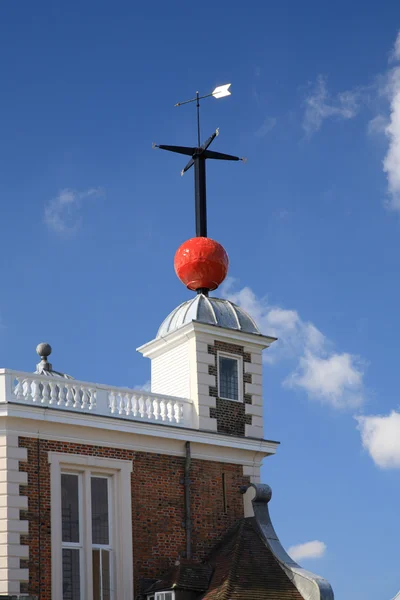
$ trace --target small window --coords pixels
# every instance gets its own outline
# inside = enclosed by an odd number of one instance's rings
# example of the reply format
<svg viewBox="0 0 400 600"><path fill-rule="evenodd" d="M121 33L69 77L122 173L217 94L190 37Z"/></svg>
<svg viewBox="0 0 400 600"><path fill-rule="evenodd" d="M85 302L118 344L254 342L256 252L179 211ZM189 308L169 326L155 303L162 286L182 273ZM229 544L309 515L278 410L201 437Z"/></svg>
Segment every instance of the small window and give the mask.
<svg viewBox="0 0 400 600"><path fill-rule="evenodd" d="M155 594L155 598L154 596L150 596L149 595L148 600L174 600L175 597L174 592L158 592Z"/></svg>
<svg viewBox="0 0 400 600"><path fill-rule="evenodd" d="M218 358L219 389L219 397L225 399L240 401L241 397L240 383L241 379L240 374L240 359L238 358L220 354Z"/></svg>

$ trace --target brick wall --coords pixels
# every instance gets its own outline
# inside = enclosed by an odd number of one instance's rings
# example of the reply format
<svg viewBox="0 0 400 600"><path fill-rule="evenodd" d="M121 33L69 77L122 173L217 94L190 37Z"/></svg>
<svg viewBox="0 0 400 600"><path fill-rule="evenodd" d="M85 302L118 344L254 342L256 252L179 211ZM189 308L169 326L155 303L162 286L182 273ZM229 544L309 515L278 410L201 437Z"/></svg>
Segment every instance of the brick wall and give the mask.
<svg viewBox="0 0 400 600"><path fill-rule="evenodd" d="M245 363L251 363L251 357L250 353L244 351L243 346L223 342L215 340L213 345L208 345L208 353L214 355L215 359L214 365L209 365L209 375L216 375L216 387L210 386L209 394L216 398L216 408L210 408L210 417L217 419L217 432L238 436L245 436L245 424L252 425L252 416L245 413L245 404L252 404L252 396L244 392L245 383L252 383L252 375L245 372ZM218 351L224 352L242 357L243 367L242 379L243 383L243 389L242 391L244 402L240 402L219 398L218 393L217 356Z"/></svg>
<svg viewBox="0 0 400 600"><path fill-rule="evenodd" d="M19 446L28 450L28 461L20 463L20 471L28 473L28 484L20 487L20 494L28 497L28 510L21 512L21 518L29 520L29 534L21 537L21 544L29 545L29 560L25 563L29 570L29 583L22 591L40 595L40 600L51 600L51 524L49 451L87 455L124 460L132 460L133 470L131 477L132 504L133 552L135 590L140 577L155 577L171 566L185 550L184 507L184 489L183 484L184 458L102 447L20 437ZM212 547L235 521L243 516L243 498L239 491L240 486L249 482L249 478L243 476L243 466L192 459L191 484L193 559L202 560Z"/></svg>

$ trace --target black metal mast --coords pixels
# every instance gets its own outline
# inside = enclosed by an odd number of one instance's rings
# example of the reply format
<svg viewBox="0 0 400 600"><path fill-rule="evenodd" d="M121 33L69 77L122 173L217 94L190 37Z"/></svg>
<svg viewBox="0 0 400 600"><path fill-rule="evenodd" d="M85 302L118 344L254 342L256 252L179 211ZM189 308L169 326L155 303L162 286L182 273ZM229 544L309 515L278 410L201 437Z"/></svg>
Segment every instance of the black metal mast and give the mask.
<svg viewBox="0 0 400 600"><path fill-rule="evenodd" d="M181 172L181 176L194 165L195 195L195 209L196 237L207 237L207 217L206 194L206 159L237 161L245 159L239 157L209 150L209 146L218 135L219 131L218 128L201 146L200 129L200 101L199 93L196 91L196 98L182 103L183 104L196 101L197 117L197 147L191 147L167 145L152 145L155 147L176 153L191 156L190 160ZM214 94L210 94L201 98L205 98Z"/></svg>

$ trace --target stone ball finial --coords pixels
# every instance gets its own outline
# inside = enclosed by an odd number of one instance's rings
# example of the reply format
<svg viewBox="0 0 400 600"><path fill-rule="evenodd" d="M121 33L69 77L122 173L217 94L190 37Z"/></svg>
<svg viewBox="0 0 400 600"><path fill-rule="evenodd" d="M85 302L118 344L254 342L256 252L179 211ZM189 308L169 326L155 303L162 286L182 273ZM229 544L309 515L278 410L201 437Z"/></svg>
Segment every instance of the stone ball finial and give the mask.
<svg viewBox="0 0 400 600"><path fill-rule="evenodd" d="M41 343L37 345L36 350L37 353L41 358L46 360L49 355L51 354L52 350L50 344L46 343Z"/></svg>

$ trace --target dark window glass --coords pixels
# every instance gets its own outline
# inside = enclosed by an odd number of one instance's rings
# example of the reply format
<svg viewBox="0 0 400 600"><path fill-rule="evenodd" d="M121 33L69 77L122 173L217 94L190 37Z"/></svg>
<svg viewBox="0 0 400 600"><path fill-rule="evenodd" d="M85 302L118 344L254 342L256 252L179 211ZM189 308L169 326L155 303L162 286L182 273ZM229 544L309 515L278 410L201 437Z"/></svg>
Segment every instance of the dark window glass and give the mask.
<svg viewBox="0 0 400 600"><path fill-rule="evenodd" d="M101 550L102 560L102 585L103 593L102 600L110 600L110 552L107 550Z"/></svg>
<svg viewBox="0 0 400 600"><path fill-rule="evenodd" d="M80 591L80 562L79 557L80 549L63 549L62 552L63 578L63 600L80 600L81 596Z"/></svg>
<svg viewBox="0 0 400 600"><path fill-rule="evenodd" d="M79 499L78 476L71 474L61 474L62 500L62 542L70 542L79 543Z"/></svg>
<svg viewBox="0 0 400 600"><path fill-rule="evenodd" d="M93 577L93 600L110 600L110 553L108 550L98 549L93 549L92 553Z"/></svg>
<svg viewBox="0 0 400 600"><path fill-rule="evenodd" d="M108 482L107 478L93 477L91 479L91 497L92 519L92 543L108 545L109 543L109 523L108 488Z"/></svg>
<svg viewBox="0 0 400 600"><path fill-rule="evenodd" d="M227 357L219 356L219 397L234 400L239 400L238 377L238 361Z"/></svg>

